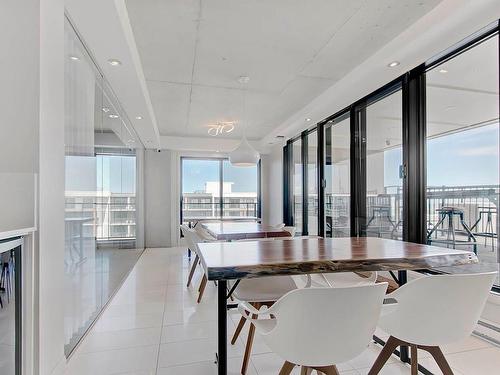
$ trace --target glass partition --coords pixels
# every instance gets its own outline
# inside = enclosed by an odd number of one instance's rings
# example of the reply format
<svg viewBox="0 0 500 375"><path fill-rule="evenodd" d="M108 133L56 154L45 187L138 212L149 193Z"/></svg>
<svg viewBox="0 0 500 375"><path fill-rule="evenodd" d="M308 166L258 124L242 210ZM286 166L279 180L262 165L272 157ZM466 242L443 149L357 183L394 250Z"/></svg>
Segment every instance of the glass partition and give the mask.
<svg viewBox="0 0 500 375"><path fill-rule="evenodd" d="M427 112L427 242L433 245L468 250L477 253L480 260L480 265L460 267L445 270L449 272L469 272L479 270L498 270L498 224L499 172L499 46L498 34L432 69L426 74ZM500 285L498 278L495 284Z"/></svg>
<svg viewBox="0 0 500 375"><path fill-rule="evenodd" d="M65 25L65 245L65 304L64 308L65 352L69 355L122 282L141 254L142 249L136 247L136 149L143 149L131 125L127 123L118 103L82 45L68 20Z"/></svg>

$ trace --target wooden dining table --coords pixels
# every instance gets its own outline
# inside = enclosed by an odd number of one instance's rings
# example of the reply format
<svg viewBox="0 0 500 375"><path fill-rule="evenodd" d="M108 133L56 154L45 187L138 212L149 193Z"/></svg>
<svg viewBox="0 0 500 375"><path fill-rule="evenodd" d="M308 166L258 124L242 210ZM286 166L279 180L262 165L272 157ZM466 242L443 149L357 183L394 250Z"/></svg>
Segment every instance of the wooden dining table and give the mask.
<svg viewBox="0 0 500 375"><path fill-rule="evenodd" d="M217 351L218 375L227 375L227 280L233 280L282 275L295 275L331 272L368 271L398 271L398 283L402 286L407 280L406 270L430 269L439 267L464 265L478 263L478 257L471 252L380 238L365 237L361 238L299 238L288 240L233 242L199 243L201 261L208 280L217 281L218 289L218 346ZM405 353L401 352L402 361Z"/></svg>
<svg viewBox="0 0 500 375"><path fill-rule="evenodd" d="M254 239L276 237L290 237L290 233L284 230L268 226L255 222L223 222L214 222L200 223L212 236L218 240L229 241L247 239Z"/></svg>

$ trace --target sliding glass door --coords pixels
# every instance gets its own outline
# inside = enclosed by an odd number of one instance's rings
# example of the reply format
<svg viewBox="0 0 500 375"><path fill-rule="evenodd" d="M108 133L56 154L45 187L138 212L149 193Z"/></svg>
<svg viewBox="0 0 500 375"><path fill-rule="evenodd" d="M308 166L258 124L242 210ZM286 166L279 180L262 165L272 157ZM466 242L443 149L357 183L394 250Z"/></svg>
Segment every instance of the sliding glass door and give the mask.
<svg viewBox="0 0 500 375"><path fill-rule="evenodd" d="M402 239L403 227L403 177L404 173L403 166L402 127L402 95L400 89L362 108L357 111L360 140L360 164L361 182L364 186L364 202L359 214L360 234L366 236L397 239Z"/></svg>
<svg viewBox="0 0 500 375"><path fill-rule="evenodd" d="M324 192L325 211L324 229L325 237L351 237L351 207L350 202L351 198L350 169L350 144L351 140L350 129L350 120L349 111L333 120L328 121L325 127L324 148L325 155L324 174L325 185Z"/></svg>
<svg viewBox="0 0 500 375"><path fill-rule="evenodd" d="M474 251L480 259L479 265L446 269L447 272L469 272L479 270L498 270L498 209L500 180L499 175L499 43L498 33L470 49L442 63L426 73L427 111L427 231L427 242L433 245ZM495 285L500 285L498 277Z"/></svg>

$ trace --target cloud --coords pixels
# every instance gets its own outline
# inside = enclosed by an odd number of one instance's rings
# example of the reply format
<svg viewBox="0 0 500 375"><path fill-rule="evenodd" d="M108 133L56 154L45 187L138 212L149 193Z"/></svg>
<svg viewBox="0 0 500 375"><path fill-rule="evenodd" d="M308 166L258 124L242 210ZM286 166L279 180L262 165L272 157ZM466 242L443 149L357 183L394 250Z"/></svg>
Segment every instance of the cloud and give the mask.
<svg viewBox="0 0 500 375"><path fill-rule="evenodd" d="M459 151L458 154L464 156L497 156L499 155L499 151L497 146L484 146L482 147L466 148Z"/></svg>

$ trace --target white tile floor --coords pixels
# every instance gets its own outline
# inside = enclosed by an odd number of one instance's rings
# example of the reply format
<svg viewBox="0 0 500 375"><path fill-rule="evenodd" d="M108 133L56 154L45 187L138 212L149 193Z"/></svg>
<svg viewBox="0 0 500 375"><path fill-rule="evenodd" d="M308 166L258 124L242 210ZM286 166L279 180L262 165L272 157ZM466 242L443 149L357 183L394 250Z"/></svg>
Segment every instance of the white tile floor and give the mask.
<svg viewBox="0 0 500 375"><path fill-rule="evenodd" d="M134 375L173 375L216 374L216 367L213 362L216 345L216 287L210 282L201 305L196 303L196 292L201 272L196 273L193 287L186 288L185 283L189 265L184 248L150 249L145 251L126 281L89 334L83 341L69 361L66 375L109 375L113 374ZM465 341L443 348L456 375L500 375L500 349L474 337L470 337ZM248 375L276 375L283 361L268 349L264 343L256 336ZM358 357L346 363L337 365L341 374L357 375L366 374L381 348L373 343ZM245 334L229 351L229 374L239 374L244 346ZM392 358L380 374L387 375L410 374L409 368ZM228 321L228 334L232 334L239 319L238 312L231 311ZM436 369L434 362L425 352L421 354L421 363L432 370Z"/></svg>

